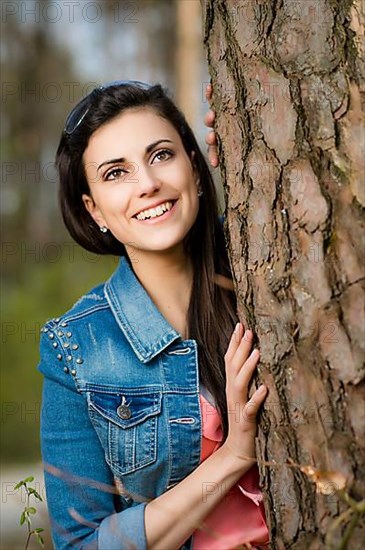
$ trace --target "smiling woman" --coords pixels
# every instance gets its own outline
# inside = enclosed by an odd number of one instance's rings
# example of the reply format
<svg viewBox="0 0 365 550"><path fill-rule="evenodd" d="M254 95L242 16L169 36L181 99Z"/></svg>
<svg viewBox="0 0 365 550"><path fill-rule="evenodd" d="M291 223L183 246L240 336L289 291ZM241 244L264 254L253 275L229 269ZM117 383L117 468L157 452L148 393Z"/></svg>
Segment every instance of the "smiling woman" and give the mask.
<svg viewBox="0 0 365 550"><path fill-rule="evenodd" d="M41 435L48 505L55 549L92 548L101 550L124 549L231 549L241 544L263 545L268 537L259 487L254 446L257 412L267 393L261 386L248 401L248 387L260 356L257 349L251 352L252 333L237 322L236 302L214 184L209 169L187 121L161 86L125 81L97 88L77 105L68 117L56 157L60 180L60 201L65 224L76 241L89 251L120 256L120 264L108 281L87 293L65 314L48 322L42 329L40 370L44 376Z"/></svg>
<svg viewBox="0 0 365 550"><path fill-rule="evenodd" d="M184 259L183 240L193 225L198 214L199 200L197 193L198 175L193 166L194 151L189 158L185 150L179 134L171 124L149 108L138 108L124 112L94 132L83 155L86 175L90 188L90 194L84 194L82 198L87 209L99 227L107 227L116 238L128 248L130 242L138 252L138 259L142 262L156 262L161 252L174 249L175 258L179 247L182 261ZM165 205L163 214L161 205Z"/></svg>

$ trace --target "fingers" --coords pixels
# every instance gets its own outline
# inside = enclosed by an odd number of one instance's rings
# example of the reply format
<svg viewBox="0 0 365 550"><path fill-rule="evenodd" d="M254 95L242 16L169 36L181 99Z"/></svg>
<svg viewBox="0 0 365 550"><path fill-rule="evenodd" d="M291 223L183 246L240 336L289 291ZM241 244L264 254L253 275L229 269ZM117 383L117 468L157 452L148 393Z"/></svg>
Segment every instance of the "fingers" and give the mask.
<svg viewBox="0 0 365 550"><path fill-rule="evenodd" d="M214 131L211 131L206 134L205 141L208 146L208 157L211 165L214 167L218 166L218 162L217 143L216 135ZM209 128L213 128L214 124L215 117L215 113L213 111L209 111L204 118L205 125Z"/></svg>
<svg viewBox="0 0 365 550"><path fill-rule="evenodd" d="M212 167L216 168L217 167L219 163L218 159L218 155L216 151L216 148L211 148L213 147L209 146L208 155L209 161Z"/></svg>
<svg viewBox="0 0 365 550"><path fill-rule="evenodd" d="M214 167L217 167L219 162L218 161L217 142L216 135L214 131L213 131L206 133L205 141L208 146L208 156L210 164Z"/></svg>
<svg viewBox="0 0 365 550"><path fill-rule="evenodd" d="M227 380L231 382L236 390L247 394L248 386L258 364L260 356L259 350L255 349L251 352L253 340L253 332L249 330L244 331L243 325L238 323L232 335L225 357L227 376Z"/></svg>
<svg viewBox="0 0 365 550"><path fill-rule="evenodd" d="M205 141L208 146L208 155L209 161L212 167L217 167L219 163L218 157L216 136L214 131L210 131L206 136ZM211 108L204 117L204 124L209 128L214 128L215 113ZM205 91L207 101L210 103L212 96L212 86L209 82L206 87L206 93Z"/></svg>
<svg viewBox="0 0 365 550"><path fill-rule="evenodd" d="M214 131L210 131L212 132L207 133L205 139L206 144L211 145L215 145L216 143L216 135Z"/></svg>
<svg viewBox="0 0 365 550"><path fill-rule="evenodd" d="M254 393L250 400L247 403L244 408L243 414L246 421L251 423L255 421L257 414L267 395L268 390L266 386L261 385Z"/></svg>
<svg viewBox="0 0 365 550"><path fill-rule="evenodd" d="M225 359L226 365L231 362L232 359L240 343L242 336L242 329L243 327L241 323L237 323L235 328L233 332L225 355Z"/></svg>
<svg viewBox="0 0 365 550"><path fill-rule="evenodd" d="M213 129L215 117L215 112L211 110L210 110L205 114L204 119L204 124L208 127Z"/></svg>
<svg viewBox="0 0 365 550"><path fill-rule="evenodd" d="M254 446L254 441L257 425L257 415L268 393L268 388L264 385L260 386L248 401L248 389L260 357L259 350L255 349L251 351L253 340L253 331L245 330L242 324L238 322L231 337L225 357L226 371L226 391L229 427L229 432L226 443L229 439L229 447L233 452L235 456L245 460L255 455Z"/></svg>
<svg viewBox="0 0 365 550"><path fill-rule="evenodd" d="M233 370L241 369L242 365L247 359L251 350L253 341L253 332L250 330L246 330L243 335L240 342L234 357L232 358Z"/></svg>
<svg viewBox="0 0 365 550"><path fill-rule="evenodd" d="M216 135L214 131L212 131L207 134L205 138L205 141L208 146L208 157L211 165L214 167L218 166L218 161L217 144Z"/></svg>
<svg viewBox="0 0 365 550"><path fill-rule="evenodd" d="M259 361L260 355L258 350L254 349L247 359L242 363L241 361L241 367L238 367L238 371L235 380L235 385L238 389L243 391L247 391L250 381L257 367Z"/></svg>
<svg viewBox="0 0 365 550"><path fill-rule="evenodd" d="M211 100L212 96L212 86L209 82L209 84L207 84L205 94L206 94L206 98L208 102Z"/></svg>
<svg viewBox="0 0 365 550"><path fill-rule="evenodd" d="M238 345L230 359L231 359L231 370L232 374L237 375L241 369L243 365L248 358L252 347L253 338L253 334L251 330L241 331L238 336Z"/></svg>

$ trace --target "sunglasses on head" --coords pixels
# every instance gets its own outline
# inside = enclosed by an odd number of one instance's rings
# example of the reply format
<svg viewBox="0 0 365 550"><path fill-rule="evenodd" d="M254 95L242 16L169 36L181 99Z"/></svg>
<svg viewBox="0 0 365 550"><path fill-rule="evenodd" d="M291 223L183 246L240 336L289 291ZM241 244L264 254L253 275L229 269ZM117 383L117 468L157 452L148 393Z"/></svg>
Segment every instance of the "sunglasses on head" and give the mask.
<svg viewBox="0 0 365 550"><path fill-rule="evenodd" d="M72 109L67 118L65 124L63 131L63 134L67 137L71 136L74 132L79 126L89 111L91 107L90 100L91 96L96 90L101 91L111 87L118 86L132 85L145 90L149 89L151 85L140 81L128 80L121 80L119 81L114 81L97 87L85 97Z"/></svg>

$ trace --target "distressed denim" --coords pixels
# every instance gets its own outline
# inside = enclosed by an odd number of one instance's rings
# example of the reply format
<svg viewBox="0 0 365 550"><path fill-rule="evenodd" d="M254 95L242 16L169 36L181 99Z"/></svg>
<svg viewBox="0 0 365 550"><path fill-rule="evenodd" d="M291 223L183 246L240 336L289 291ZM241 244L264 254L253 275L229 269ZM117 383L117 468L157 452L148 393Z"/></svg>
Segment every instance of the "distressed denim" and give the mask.
<svg viewBox="0 0 365 550"><path fill-rule="evenodd" d="M76 548L105 550L146 549L144 514L146 503L162 494L189 475L200 463L202 425L199 397L198 353L196 340L184 340L162 315L136 277L128 258L122 257L118 267L109 280L84 296L62 317L48 321L42 329L40 371L44 376L41 424L41 443L45 472L46 491L54 545L57 550ZM191 536L181 548L190 550L193 541Z"/></svg>

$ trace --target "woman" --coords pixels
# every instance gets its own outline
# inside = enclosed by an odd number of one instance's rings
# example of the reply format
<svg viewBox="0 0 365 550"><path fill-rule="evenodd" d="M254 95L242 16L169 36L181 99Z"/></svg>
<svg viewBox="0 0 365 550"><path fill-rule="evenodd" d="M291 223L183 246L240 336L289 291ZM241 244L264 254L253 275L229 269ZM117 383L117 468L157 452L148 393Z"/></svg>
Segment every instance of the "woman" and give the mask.
<svg viewBox="0 0 365 550"><path fill-rule="evenodd" d="M56 158L60 179L60 202L65 223L73 238L90 252L120 256L120 264L109 280L82 297L66 314L47 323L42 329L40 370L44 375L41 435L47 497L55 548L111 549L230 549L245 543L259 546L268 539L259 490L254 446L256 414L267 393L262 385L247 403L248 386L259 359L258 349L251 352L252 333L239 324L215 189L208 167L186 120L160 86L125 80L96 89L76 106L67 119Z"/></svg>

